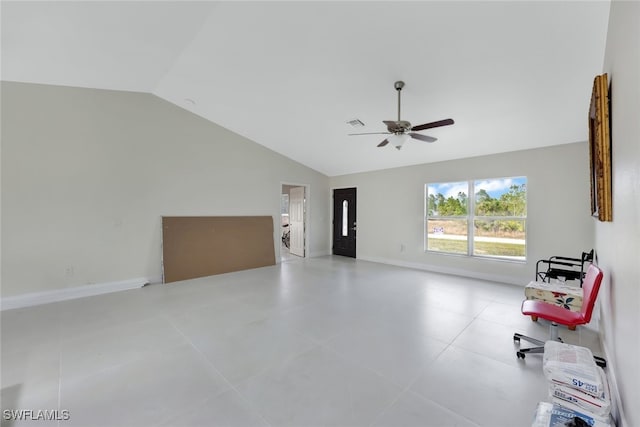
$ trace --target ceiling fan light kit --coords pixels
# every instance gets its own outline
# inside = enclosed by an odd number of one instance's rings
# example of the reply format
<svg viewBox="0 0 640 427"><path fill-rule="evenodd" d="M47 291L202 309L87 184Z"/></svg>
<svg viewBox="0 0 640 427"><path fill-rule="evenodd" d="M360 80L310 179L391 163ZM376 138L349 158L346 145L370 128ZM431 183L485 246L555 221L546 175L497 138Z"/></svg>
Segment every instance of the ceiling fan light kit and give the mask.
<svg viewBox="0 0 640 427"><path fill-rule="evenodd" d="M393 134L391 135L387 138L396 149L400 150L402 147L402 145L411 137L407 134L403 133L398 133L400 134Z"/></svg>
<svg viewBox="0 0 640 427"><path fill-rule="evenodd" d="M415 133L417 131L455 124L453 119L446 119L434 122L427 123L412 127L410 122L401 120L401 91L406 84L402 81L395 81L394 86L398 94L398 119L395 121L382 121L387 127L387 132L377 132L350 134L351 135L385 134L389 136L376 146L383 147L390 143L397 149L400 150L404 143L411 138L431 143L438 139L427 135Z"/></svg>

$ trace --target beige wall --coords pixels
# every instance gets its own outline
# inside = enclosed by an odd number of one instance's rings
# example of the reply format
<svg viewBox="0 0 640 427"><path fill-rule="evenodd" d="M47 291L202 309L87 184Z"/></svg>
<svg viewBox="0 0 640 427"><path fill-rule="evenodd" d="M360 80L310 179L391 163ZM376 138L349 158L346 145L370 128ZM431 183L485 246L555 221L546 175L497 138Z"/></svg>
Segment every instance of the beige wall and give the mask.
<svg viewBox="0 0 640 427"><path fill-rule="evenodd" d="M281 181L310 185L308 236L311 256L328 253L328 177L149 94L2 82L2 297L145 277L158 280L161 275L161 215L271 215L279 221ZM279 252L280 229L277 222L274 230L276 256Z"/></svg>
<svg viewBox="0 0 640 427"><path fill-rule="evenodd" d="M357 254L358 258L466 275L524 285L534 278L536 260L554 255L578 256L593 246L593 227L590 215L589 162L587 143L574 143L547 148L522 151L335 177L330 178L330 188L357 187ZM432 182L443 182L511 176L528 176L527 263L518 263L430 253L425 253L423 240L424 220L424 184Z"/></svg>
<svg viewBox="0 0 640 427"><path fill-rule="evenodd" d="M623 427L640 426L640 288L640 2L613 0L611 7L607 44L603 71L609 74L611 104L612 148L613 223L595 222L595 237L599 263L606 273L603 285L601 311L601 334L609 357L621 397L624 414Z"/></svg>
<svg viewBox="0 0 640 427"><path fill-rule="evenodd" d="M367 259L518 284L524 286L534 277L536 260L554 255L578 256L593 246L593 226L589 211L589 157L587 143L574 143L546 148L471 158L330 178L330 188L354 187L358 189L357 221L358 225L357 257ZM423 240L424 220L424 184L432 182L462 181L472 179L509 177L510 176L527 176L527 263L520 263L429 253L425 253Z"/></svg>

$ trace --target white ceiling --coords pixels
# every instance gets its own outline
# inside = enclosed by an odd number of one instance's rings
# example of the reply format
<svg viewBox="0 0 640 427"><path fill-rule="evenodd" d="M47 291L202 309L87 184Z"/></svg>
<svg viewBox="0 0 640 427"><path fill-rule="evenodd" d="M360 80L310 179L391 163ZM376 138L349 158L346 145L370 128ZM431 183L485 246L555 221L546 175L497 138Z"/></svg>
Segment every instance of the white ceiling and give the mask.
<svg viewBox="0 0 640 427"><path fill-rule="evenodd" d="M582 141L587 140L587 112L593 78L602 71L610 1L526 1L298 2L12 2L2 1L2 80L134 91L150 92L329 176ZM453 117L456 125L420 132L440 139L434 144L411 140L399 151L390 146L376 148L385 135L346 136L350 133L386 131L382 121L397 119L395 80L407 83L402 93L402 118L415 125ZM354 129L345 123L356 117L365 123L365 128Z"/></svg>

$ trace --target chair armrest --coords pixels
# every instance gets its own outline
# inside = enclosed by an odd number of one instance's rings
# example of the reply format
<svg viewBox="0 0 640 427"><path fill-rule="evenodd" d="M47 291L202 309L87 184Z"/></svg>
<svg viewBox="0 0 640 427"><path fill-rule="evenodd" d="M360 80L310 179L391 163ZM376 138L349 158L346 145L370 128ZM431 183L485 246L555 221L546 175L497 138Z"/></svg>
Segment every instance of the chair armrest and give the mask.
<svg viewBox="0 0 640 427"><path fill-rule="evenodd" d="M554 262L558 261L570 263L570 264L580 266L584 263L581 259L575 258L556 256L554 256L549 259L549 261Z"/></svg>

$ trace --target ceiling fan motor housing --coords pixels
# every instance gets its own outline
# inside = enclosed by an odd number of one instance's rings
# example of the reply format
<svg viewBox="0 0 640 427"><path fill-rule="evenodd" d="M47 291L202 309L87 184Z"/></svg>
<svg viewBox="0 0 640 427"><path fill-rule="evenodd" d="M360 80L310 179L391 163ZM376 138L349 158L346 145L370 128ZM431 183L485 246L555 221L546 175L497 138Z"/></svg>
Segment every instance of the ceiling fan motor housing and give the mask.
<svg viewBox="0 0 640 427"><path fill-rule="evenodd" d="M406 121L396 121L388 124L387 128L389 132L395 133L397 133L395 134L408 132L411 128L412 127L410 122Z"/></svg>

